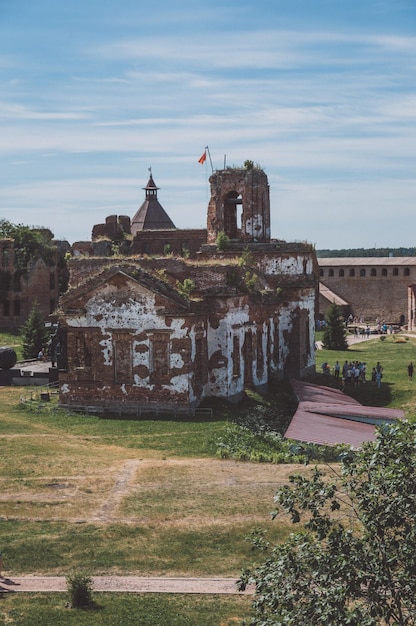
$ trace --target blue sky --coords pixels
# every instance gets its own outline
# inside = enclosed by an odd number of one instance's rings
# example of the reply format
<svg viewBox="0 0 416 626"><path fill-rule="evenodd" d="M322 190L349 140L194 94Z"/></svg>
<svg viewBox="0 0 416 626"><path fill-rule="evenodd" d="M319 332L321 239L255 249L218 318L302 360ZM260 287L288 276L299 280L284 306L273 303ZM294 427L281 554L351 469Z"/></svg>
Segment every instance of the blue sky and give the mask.
<svg viewBox="0 0 416 626"><path fill-rule="evenodd" d="M272 213L272 236L290 241L308 241L320 248L416 246L416 2L412 0L191 0L160 0L154 4L137 0L0 0L0 216L15 223L48 226L56 236L71 242L90 239L92 227L111 214L133 215L143 201L149 166L160 189L158 198L178 228L205 227L211 166L197 161L208 144L214 168L243 164L247 158L261 165L269 177Z"/></svg>

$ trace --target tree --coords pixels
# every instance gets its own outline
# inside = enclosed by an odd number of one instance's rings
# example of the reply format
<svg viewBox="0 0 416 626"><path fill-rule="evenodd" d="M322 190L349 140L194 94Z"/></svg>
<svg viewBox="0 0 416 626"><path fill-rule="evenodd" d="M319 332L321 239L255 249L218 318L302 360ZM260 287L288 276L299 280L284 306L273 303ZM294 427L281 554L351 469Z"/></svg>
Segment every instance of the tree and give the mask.
<svg viewBox="0 0 416 626"><path fill-rule="evenodd" d="M250 583L255 583L254 615L250 626L266 626L310 624L317 626L412 626L416 624L416 425L405 421L399 421L393 425L378 428L376 441L365 444L357 453L348 452L343 457L339 474L333 471L333 479L329 480L316 466L310 478L298 475L290 477L291 484L279 489L274 500L291 516L293 524L305 520L303 530L292 535L286 543L273 547L267 560L253 571L244 571L240 581L240 590Z"/></svg>
<svg viewBox="0 0 416 626"><path fill-rule="evenodd" d="M41 348L47 346L49 339L49 333L45 327L45 321L37 305L35 304L30 312L28 319L23 325L21 330L23 341L23 354L24 358L36 358Z"/></svg>
<svg viewBox="0 0 416 626"><path fill-rule="evenodd" d="M32 259L40 257L48 266L52 266L55 262L56 252L56 246L53 242L53 234L48 228L32 228L21 224L15 225L6 220L2 219L0 222L0 237L9 237L14 240L15 256L15 264L18 269L22 270L26 270L28 264Z"/></svg>
<svg viewBox="0 0 416 626"><path fill-rule="evenodd" d="M326 326L323 339L323 347L332 350L346 350L348 346L346 338L346 331L340 307L333 302L328 309L326 319Z"/></svg>

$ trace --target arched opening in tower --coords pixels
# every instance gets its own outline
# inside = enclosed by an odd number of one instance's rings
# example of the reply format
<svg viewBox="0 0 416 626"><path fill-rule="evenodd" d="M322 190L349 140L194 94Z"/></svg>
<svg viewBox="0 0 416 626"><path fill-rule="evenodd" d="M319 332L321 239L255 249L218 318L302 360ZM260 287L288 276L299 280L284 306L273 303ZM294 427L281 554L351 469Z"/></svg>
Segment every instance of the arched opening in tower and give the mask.
<svg viewBox="0 0 416 626"><path fill-rule="evenodd" d="M235 191L231 191L225 196L224 203L224 231L230 239L235 239L239 238L241 225L239 227L237 219L237 206L242 204L242 199L241 194Z"/></svg>

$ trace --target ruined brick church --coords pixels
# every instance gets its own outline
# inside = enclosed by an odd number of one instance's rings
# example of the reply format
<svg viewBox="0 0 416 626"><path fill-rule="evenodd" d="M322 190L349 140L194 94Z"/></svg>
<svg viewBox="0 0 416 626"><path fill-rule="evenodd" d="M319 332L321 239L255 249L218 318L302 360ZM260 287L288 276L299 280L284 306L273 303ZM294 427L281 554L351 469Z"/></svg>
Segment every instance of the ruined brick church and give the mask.
<svg viewBox="0 0 416 626"><path fill-rule="evenodd" d="M161 205L152 174L145 188L145 200L133 218L110 216L105 223L94 227L91 245L92 255L82 254L70 261L70 289L61 297L59 310L60 368L60 404L76 408L96 407L103 410L139 414L145 411L178 409L191 412L206 398L215 397L238 402L247 388L266 390L273 380L292 377L301 378L315 370L314 326L317 265L313 246L306 243L291 243L271 239L269 185L265 172L257 167L219 169L210 176L211 196L208 206L206 230L177 229ZM118 246L118 256L107 256L115 241Z"/></svg>

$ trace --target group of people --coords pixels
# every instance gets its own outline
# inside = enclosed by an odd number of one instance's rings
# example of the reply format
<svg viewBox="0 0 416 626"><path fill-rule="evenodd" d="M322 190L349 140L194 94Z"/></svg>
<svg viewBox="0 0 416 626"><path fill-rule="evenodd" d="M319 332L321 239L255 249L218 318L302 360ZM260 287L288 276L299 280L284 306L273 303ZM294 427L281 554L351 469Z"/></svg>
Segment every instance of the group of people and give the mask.
<svg viewBox="0 0 416 626"><path fill-rule="evenodd" d="M332 372L336 383L342 391L346 385L358 387L360 383L365 383L367 375L367 365L365 362L355 361L350 361L346 360L342 366L337 360L335 364ZM377 362L376 366L372 368L371 375L371 382L379 388L381 387L381 382L383 375L383 368L379 362ZM324 362L321 367L323 375L331 376L331 366L326 362ZM409 379L413 373L413 365L412 364L411 375L409 369Z"/></svg>
<svg viewBox="0 0 416 626"><path fill-rule="evenodd" d="M342 390L345 385L352 385L357 386L361 383L366 383L367 367L366 362L354 361L350 362L346 360L341 367L338 361L336 363L334 369L334 377L339 380L341 376L340 386Z"/></svg>
<svg viewBox="0 0 416 626"><path fill-rule="evenodd" d="M368 339L370 338L371 330L368 324L367 324L365 328L364 327L360 328L357 326L355 326L354 331L354 336L356 337L363 336L367 338Z"/></svg>

